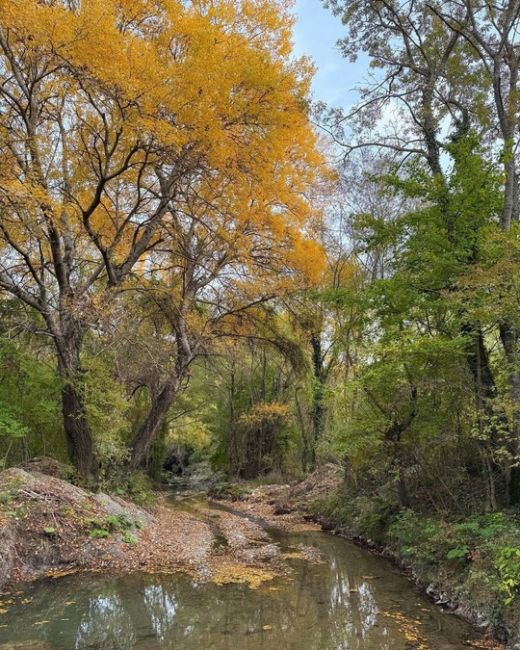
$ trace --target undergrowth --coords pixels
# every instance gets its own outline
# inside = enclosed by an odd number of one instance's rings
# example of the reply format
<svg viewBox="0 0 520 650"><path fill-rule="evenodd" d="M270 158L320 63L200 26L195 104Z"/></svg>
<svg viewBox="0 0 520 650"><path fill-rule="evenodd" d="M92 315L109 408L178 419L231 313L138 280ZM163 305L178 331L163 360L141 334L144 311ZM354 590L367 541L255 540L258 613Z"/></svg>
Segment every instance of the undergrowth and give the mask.
<svg viewBox="0 0 520 650"><path fill-rule="evenodd" d="M421 581L430 582L456 599L463 601L485 616L497 631L506 630L515 637L520 636L520 517L514 510L459 517L439 513L427 514L408 509L400 509L394 504L377 499L360 496L353 498L338 493L315 502L311 508L313 513L339 529L344 529L351 536L374 542L390 551L393 556L408 566Z"/></svg>

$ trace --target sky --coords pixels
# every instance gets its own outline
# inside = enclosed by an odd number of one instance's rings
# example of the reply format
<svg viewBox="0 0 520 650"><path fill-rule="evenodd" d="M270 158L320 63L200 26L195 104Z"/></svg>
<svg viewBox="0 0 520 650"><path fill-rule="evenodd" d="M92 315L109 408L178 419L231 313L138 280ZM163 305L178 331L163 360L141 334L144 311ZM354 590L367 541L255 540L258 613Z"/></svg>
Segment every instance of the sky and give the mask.
<svg viewBox="0 0 520 650"><path fill-rule="evenodd" d="M307 55L311 57L318 69L313 84L313 92L315 100L321 100L332 106L339 106L345 108L353 104L356 97L355 86L367 77L367 64L362 60L355 63L350 63L342 57L335 43L344 35L345 30L339 18L332 15L331 11L324 8L320 0L296 0L295 5L296 23L294 33L294 47L296 56Z"/></svg>

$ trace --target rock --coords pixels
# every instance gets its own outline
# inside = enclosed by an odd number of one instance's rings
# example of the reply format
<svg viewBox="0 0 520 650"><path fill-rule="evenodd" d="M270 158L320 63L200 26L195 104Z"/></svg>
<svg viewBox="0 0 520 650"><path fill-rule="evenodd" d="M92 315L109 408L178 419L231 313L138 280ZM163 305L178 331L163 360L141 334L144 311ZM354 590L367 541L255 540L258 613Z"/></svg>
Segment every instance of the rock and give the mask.
<svg viewBox="0 0 520 650"><path fill-rule="evenodd" d="M14 563L15 551L15 541L16 539L14 527L9 520L1 524L0 531L0 589L8 580Z"/></svg>
<svg viewBox="0 0 520 650"><path fill-rule="evenodd" d="M0 473L0 491L4 497L0 505L0 587L11 580L31 580L48 575L58 575L105 566L123 567L137 562L130 557L130 551L154 521L153 515L133 504L104 494L94 494L57 477L16 467ZM106 520L109 516L121 518L121 526Z"/></svg>
<svg viewBox="0 0 520 650"><path fill-rule="evenodd" d="M437 591L435 586L431 583L426 587L426 593L429 597L433 598L437 596Z"/></svg>
<svg viewBox="0 0 520 650"><path fill-rule="evenodd" d="M13 467L1 473L0 478L0 490L9 490L21 497L29 500L54 502L61 501L76 504L89 499L90 493L83 489L61 479L38 472L29 472L17 467Z"/></svg>
<svg viewBox="0 0 520 650"><path fill-rule="evenodd" d="M256 548L253 547L243 550L240 555L243 560L250 563L263 562L268 562L279 558L281 554L279 547L275 544L266 544Z"/></svg>
<svg viewBox="0 0 520 650"><path fill-rule="evenodd" d="M49 457L41 456L43 457L36 457L31 459L21 466L22 469L29 472L36 472L57 478L67 480L71 479L74 474L74 468Z"/></svg>
<svg viewBox="0 0 520 650"><path fill-rule="evenodd" d="M323 555L319 549L313 546L302 544L301 543L298 547L301 552L303 557L307 560L311 562L317 563L323 561Z"/></svg>

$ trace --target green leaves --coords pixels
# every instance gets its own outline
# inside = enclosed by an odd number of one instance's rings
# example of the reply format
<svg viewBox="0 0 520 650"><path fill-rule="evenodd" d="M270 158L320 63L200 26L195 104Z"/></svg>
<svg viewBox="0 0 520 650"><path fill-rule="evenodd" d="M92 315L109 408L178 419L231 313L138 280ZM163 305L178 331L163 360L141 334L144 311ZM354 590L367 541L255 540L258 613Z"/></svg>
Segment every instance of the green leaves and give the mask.
<svg viewBox="0 0 520 650"><path fill-rule="evenodd" d="M496 566L501 578L500 588L505 597L504 604L509 605L520 595L520 547L504 547L501 551L496 562Z"/></svg>
<svg viewBox="0 0 520 650"><path fill-rule="evenodd" d="M60 418L59 385L57 375L52 366L48 364L45 354L32 348L27 340L20 339L17 343L1 337L0 331L0 457L10 448L9 462L15 462L21 449L20 441L24 438L25 452L32 456L46 455L53 448L55 458L66 459L66 454ZM0 300L0 319L4 315L5 307Z"/></svg>
<svg viewBox="0 0 520 650"><path fill-rule="evenodd" d="M15 439L23 438L27 435L29 430L27 426L23 424L17 416L13 412L12 408L10 408L4 403L0 402L0 437Z"/></svg>
<svg viewBox="0 0 520 650"><path fill-rule="evenodd" d="M449 560L465 560L470 552L469 548L465 546L451 549L447 554L446 557Z"/></svg>
<svg viewBox="0 0 520 650"><path fill-rule="evenodd" d="M92 539L101 539L109 537L111 534L120 533L122 541L130 545L134 545L137 541L136 537L131 532L133 528L138 529L142 528L138 522L134 522L124 513L119 515L108 515L103 518L92 518L86 522L91 528L88 534Z"/></svg>

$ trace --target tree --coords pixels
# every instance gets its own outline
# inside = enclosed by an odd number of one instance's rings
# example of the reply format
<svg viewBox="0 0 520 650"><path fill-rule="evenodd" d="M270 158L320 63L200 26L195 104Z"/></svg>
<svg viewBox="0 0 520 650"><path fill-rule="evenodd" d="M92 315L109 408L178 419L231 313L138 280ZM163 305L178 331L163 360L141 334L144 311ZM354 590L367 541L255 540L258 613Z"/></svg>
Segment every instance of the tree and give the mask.
<svg viewBox="0 0 520 650"><path fill-rule="evenodd" d="M461 3L447 2L438 7L429 4L431 9L453 33L463 38L482 66L482 73L491 89L489 103L485 115L488 122L486 126L494 147L497 134L501 145L501 161L504 172L503 197L500 222L503 230L508 232L520 216L518 159L517 152L519 140L518 119L520 110L519 93L520 55L518 51L517 32L520 25L520 4L515 0L508 0L498 3L478 3L473 0L465 0ZM499 332L509 371L508 377L511 398L515 410L513 426L515 439L513 455L518 456L520 440L520 383L519 330L515 315L503 314L499 321ZM510 499L512 503L520 503L520 469L515 462L510 479ZM511 284L509 290L514 290Z"/></svg>
<svg viewBox="0 0 520 650"><path fill-rule="evenodd" d="M471 77L471 64L461 35L448 28L430 7L429 2L403 2L391 0L360 3L347 0L333 0L330 4L335 14L341 17L349 35L339 42L343 55L354 60L361 51L369 54L371 66L376 72L372 83L363 88L360 102L349 114L338 117L337 112L332 112L328 124L349 153L363 148L372 147L395 154L395 160L421 157L426 161L432 173L442 178L441 152L442 148L441 136L459 127L467 128L470 104L478 94L478 78ZM463 82L470 77L473 82L472 90ZM452 128L441 128L442 123L447 121ZM348 131L342 128L343 123L348 126Z"/></svg>
<svg viewBox="0 0 520 650"><path fill-rule="evenodd" d="M311 185L315 156L310 129L301 147L294 148L295 122L290 129L273 129L271 133L278 147L285 137L291 142L290 149L280 149L280 157L275 157L268 137L257 145L256 171L245 167L246 178L223 176L222 180L214 176L210 182L198 178L177 195L176 211L163 226L164 242L156 253L152 273L137 278L136 291L147 293L155 304L170 341L170 364L161 366L156 399L152 401L150 411L135 434L131 462L133 467L146 465L149 451L175 398L185 385L191 364L199 357L211 354L216 340L252 336L259 307L316 281L323 263L321 248L299 231L315 217L300 190ZM267 180L260 186L249 187L246 176L257 173ZM286 178L292 178L292 188L286 188ZM261 146L265 146L270 155L263 156ZM270 175L278 181L269 184Z"/></svg>
<svg viewBox="0 0 520 650"><path fill-rule="evenodd" d="M350 36L342 42L345 55L355 57L359 51L367 52L377 73L373 85L365 89L361 102L350 115L350 142L345 143L348 154L361 148L372 147L391 152L398 166L412 160L418 165L423 158L430 173L440 188L434 199L445 214L445 225L455 234L456 218L450 217L451 205L449 182L450 150L452 143L466 138L470 132L478 133L485 147L481 154L491 160L497 155L496 134L500 136L500 161L504 171L500 225L507 233L518 212L516 145L518 105L518 55L515 41L518 18L518 3L436 2L371 2L360 4L337 0L332 3L333 10L342 17ZM490 347L481 323L467 313L467 320L459 325L467 341L467 364L472 374L476 398L487 418L499 408L497 381L491 370ZM509 372L510 400L517 412L520 404L520 381L516 316L498 312L493 326L499 334ZM512 460L510 483L510 501L515 502L520 497L517 461ZM519 437L518 416L511 424L511 441ZM402 118L401 125L387 117L393 113ZM512 457L518 456L517 443L512 443ZM335 130L336 137L341 135L342 128ZM387 120L381 120L385 108ZM477 225L479 215L474 216Z"/></svg>
<svg viewBox="0 0 520 650"><path fill-rule="evenodd" d="M503 485L511 459L507 458L508 432L496 360L481 349L490 344L489 327L494 315L483 308L485 291L471 290L467 280L489 256L487 240L495 229L500 210L500 176L495 166L486 161L474 135L470 134L446 147L452 165L441 186L425 165L410 164L379 179L386 190L415 199L404 212L389 222L385 215L358 215L359 226L353 225L363 250L373 247L392 252L384 277L366 284L362 289L365 327L357 346L359 361L351 392L345 398L354 402L351 419L339 427L340 449L348 456L350 468L361 473L367 485L377 475L377 485L392 483L401 507L412 507L425 499L423 490L436 470L444 482L428 500L452 501L451 507L460 508L451 488L480 459L480 476L486 488L488 507L495 508L504 497ZM431 464L440 462L435 454L441 444L459 450L445 468L434 469ZM476 323L481 336L475 338Z"/></svg>
<svg viewBox="0 0 520 650"><path fill-rule="evenodd" d="M284 340L284 333L289 329L286 314L271 314L264 325L250 330L249 337L224 338L215 349L216 354L204 361L205 394L211 407L204 412L205 421L213 433L214 445L213 462L217 467L226 469L232 476L250 478L276 471L283 475L287 469L294 471L300 464L300 452L304 452L305 440L301 434L298 407L294 402L294 388L305 382L304 350L299 347L296 341Z"/></svg>
<svg viewBox="0 0 520 650"><path fill-rule="evenodd" d="M120 289L138 268L152 263L151 251L162 242L161 226L177 212L175 200L181 188L198 178L210 178L221 169L248 167L256 154L255 145L264 139L271 144L258 153L278 161L288 153L288 139L264 138L265 134L287 132L293 127L303 135L306 129L305 98L309 70L306 63L283 64L289 48L290 25L284 5L266 0L252 4L188 3L166 0L157 3L90 0L82 3L2 0L0 27L0 287L40 315L42 333L52 338L62 382L63 418L71 457L84 477L96 473L93 439L86 414L81 350L85 336L113 303ZM297 178L286 178L285 190L295 196L303 189ZM269 177L248 175L248 182L269 186ZM271 199L284 203L284 197L271 195Z"/></svg>

